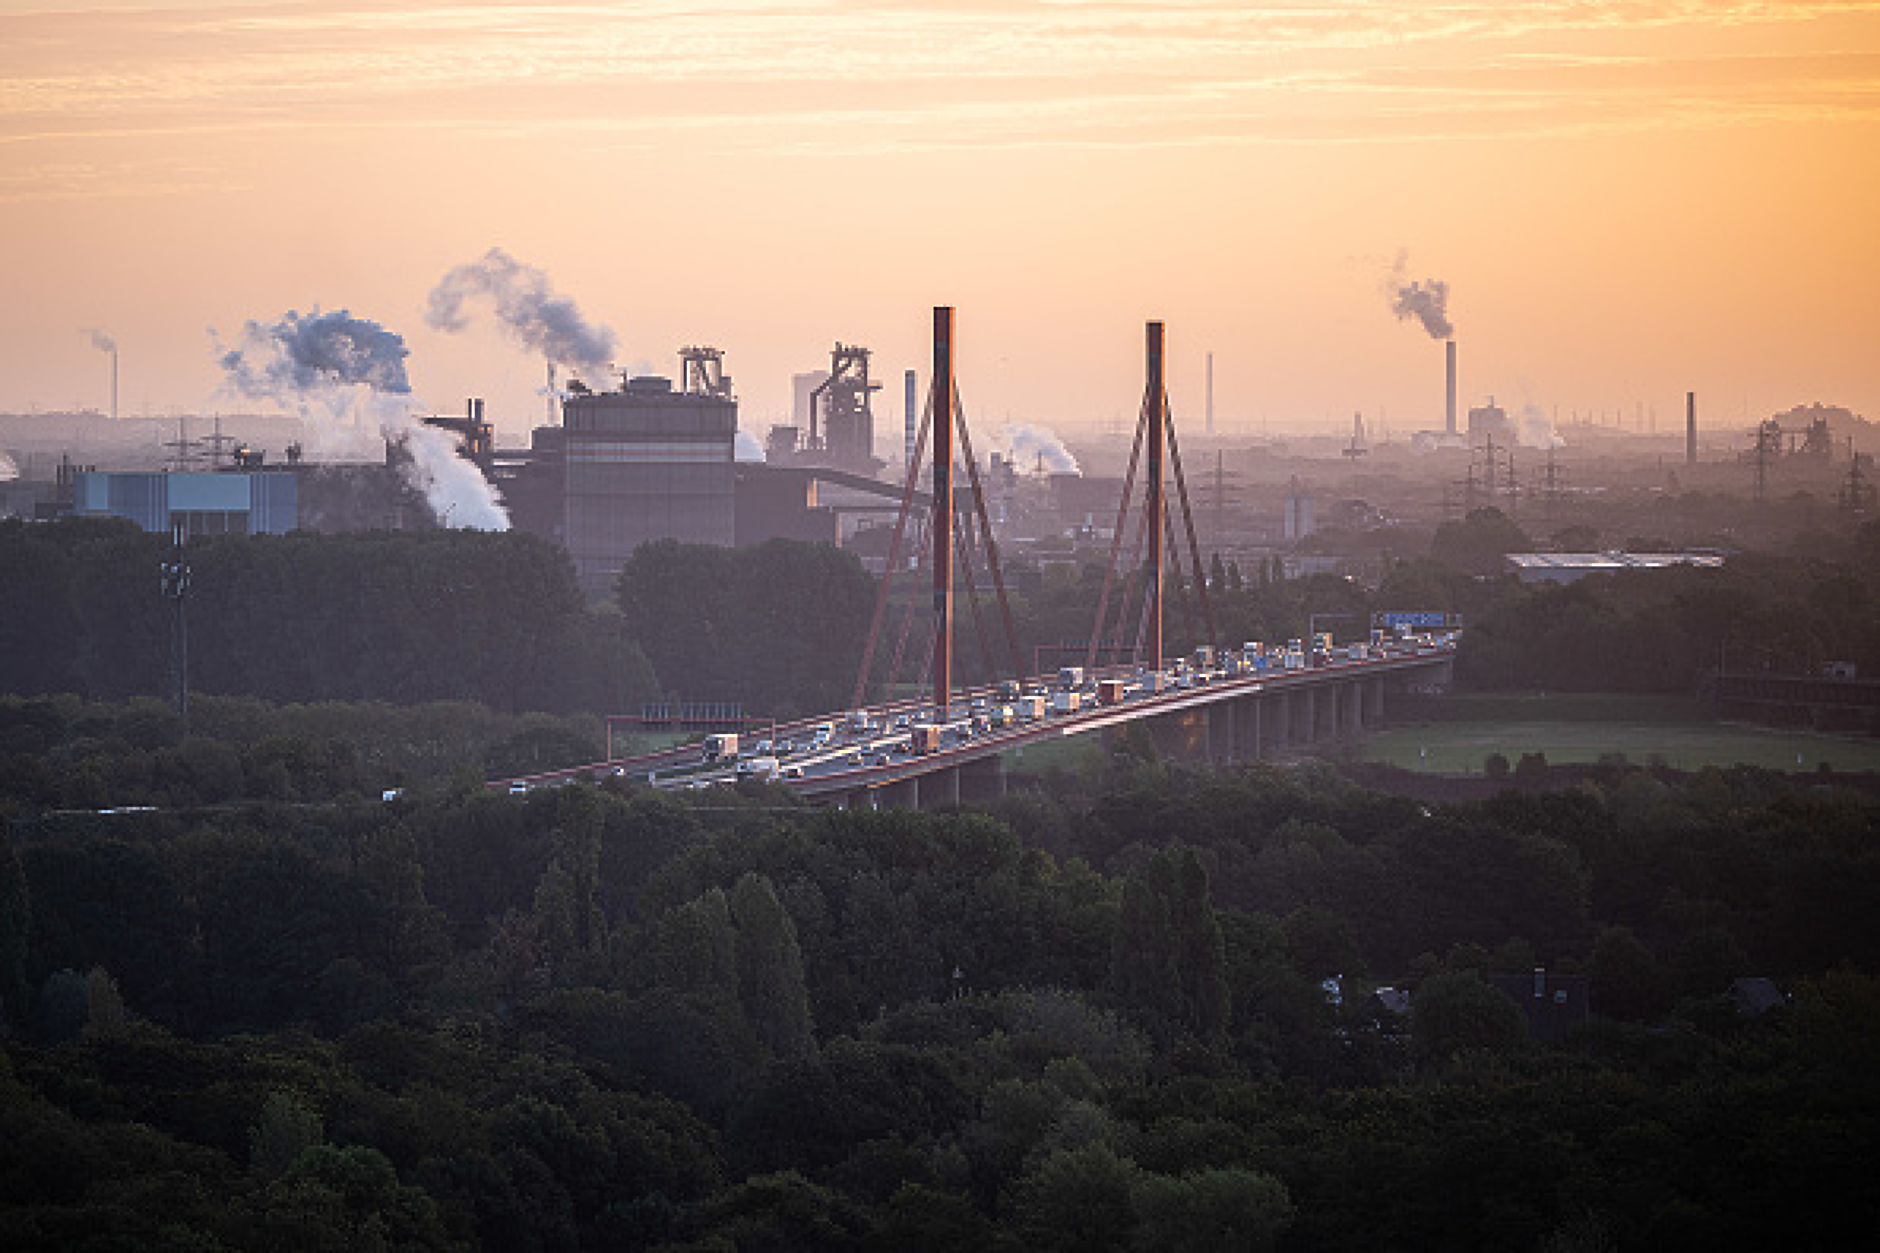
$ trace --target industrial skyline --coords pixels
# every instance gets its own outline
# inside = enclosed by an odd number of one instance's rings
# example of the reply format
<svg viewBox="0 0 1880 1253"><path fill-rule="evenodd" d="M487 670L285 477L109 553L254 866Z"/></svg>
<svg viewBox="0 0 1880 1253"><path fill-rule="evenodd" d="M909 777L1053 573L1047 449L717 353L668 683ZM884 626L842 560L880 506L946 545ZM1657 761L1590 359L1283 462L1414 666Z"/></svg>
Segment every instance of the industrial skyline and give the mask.
<svg viewBox="0 0 1880 1253"><path fill-rule="evenodd" d="M747 431L788 419L791 379L841 341L869 344L884 376L924 363L927 310L941 301L971 312L957 355L961 401L984 420L1103 431L1135 407L1139 323L1161 318L1180 331L1169 364L1170 403L1199 427L1211 389L1217 431L1342 430L1359 410L1403 431L1443 426L1443 347L1393 315L1393 276L1444 288L1461 355L1459 402L1674 416L1694 389L1717 418L1748 421L1814 399L1880 414L1879 312L1866 290L1879 267L1880 3L1461 4L1426 10L1364 0L1321 12L1254 4L802 4L717 0L687 6L415 4L381 0L105 0L55 9L45 0L0 0L0 264L0 410L109 408L116 364L122 413L213 410L222 379L213 340L285 310L347 311L405 336L413 402L441 410L474 393L514 435L542 413L543 356L486 318L455 331L427 322L426 300L441 278L498 249L526 259L619 336L617 366L672 374L679 345L711 342L736 358ZM120 351L102 356L86 330L102 326Z"/></svg>

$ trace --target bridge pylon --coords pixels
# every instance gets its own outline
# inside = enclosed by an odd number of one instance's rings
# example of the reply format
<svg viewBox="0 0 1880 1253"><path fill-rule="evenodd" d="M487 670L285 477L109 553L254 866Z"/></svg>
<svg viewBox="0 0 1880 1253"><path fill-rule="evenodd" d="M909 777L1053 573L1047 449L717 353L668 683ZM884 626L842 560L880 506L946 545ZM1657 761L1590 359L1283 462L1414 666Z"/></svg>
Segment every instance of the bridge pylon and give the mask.
<svg viewBox="0 0 1880 1253"><path fill-rule="evenodd" d="M1164 556L1174 562L1179 591L1181 555L1173 527L1166 489L1167 471L1172 469L1206 640L1219 645L1214 623L1166 385L1166 329L1160 320L1146 323L1146 382L1112 540L1109 562L1086 657L1086 669L1095 667L1100 644L1105 638L1111 600L1133 499L1138 465L1147 444L1144 496L1129 565L1141 571L1141 605L1132 652L1135 658L1158 670L1165 659L1164 614L1166 578ZM1121 639L1129 623L1130 588L1126 575L1113 634Z"/></svg>
<svg viewBox="0 0 1880 1253"><path fill-rule="evenodd" d="M954 372L955 340L954 308L936 305L933 310L933 365L931 386L906 470L902 501L851 703L861 708L867 692L875 651L888 613L891 584L902 563L903 543L913 514L913 501L930 434L932 439L932 509L925 532L931 545L932 607L932 649L928 673L933 715L943 724L949 717L953 677L952 632L954 614L953 589L956 566L964 577L987 671L998 669L981 617L971 564L977 549L999 604L1012 678L1022 677L1023 670L991 521ZM915 618L916 604L911 601L886 679L893 685ZM971 503L965 503L955 488L955 460L966 472ZM979 520L976 536L970 518Z"/></svg>

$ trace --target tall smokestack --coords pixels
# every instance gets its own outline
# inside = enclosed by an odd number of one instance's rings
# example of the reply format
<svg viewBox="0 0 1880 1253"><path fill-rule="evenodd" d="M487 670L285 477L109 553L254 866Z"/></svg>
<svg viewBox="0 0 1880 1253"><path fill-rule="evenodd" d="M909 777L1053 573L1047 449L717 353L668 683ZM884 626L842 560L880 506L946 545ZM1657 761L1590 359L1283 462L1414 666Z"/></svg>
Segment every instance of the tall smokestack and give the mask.
<svg viewBox="0 0 1880 1253"><path fill-rule="evenodd" d="M1215 430L1214 415L1213 355L1210 351L1206 356L1205 417L1205 428L1208 435L1213 435Z"/></svg>
<svg viewBox="0 0 1880 1253"><path fill-rule="evenodd" d="M1446 432L1452 436L1458 434L1457 415L1457 367L1456 344L1452 338L1446 341Z"/></svg>
<svg viewBox="0 0 1880 1253"><path fill-rule="evenodd" d="M111 352L112 364L111 387L111 416L114 421L119 417L118 359L118 349L114 346Z"/></svg>
<svg viewBox="0 0 1880 1253"><path fill-rule="evenodd" d="M918 401L916 371L908 368L904 373L904 456L906 465L911 467L914 461L917 432L917 415Z"/></svg>
<svg viewBox="0 0 1880 1253"><path fill-rule="evenodd" d="M1686 437L1686 449L1687 465L1694 466L1697 462L1697 438L1695 392L1687 392Z"/></svg>

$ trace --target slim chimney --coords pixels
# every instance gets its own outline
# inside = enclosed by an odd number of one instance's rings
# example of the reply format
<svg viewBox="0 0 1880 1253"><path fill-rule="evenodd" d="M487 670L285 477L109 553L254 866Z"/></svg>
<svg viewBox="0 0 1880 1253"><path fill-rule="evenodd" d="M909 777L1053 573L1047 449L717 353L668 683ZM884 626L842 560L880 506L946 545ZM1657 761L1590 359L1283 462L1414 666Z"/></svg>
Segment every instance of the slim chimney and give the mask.
<svg viewBox="0 0 1880 1253"><path fill-rule="evenodd" d="M1687 465L1695 466L1697 462L1697 437L1695 395L1694 391L1687 394L1686 435L1686 453Z"/></svg>
<svg viewBox="0 0 1880 1253"><path fill-rule="evenodd" d="M1446 343L1446 432L1452 436L1458 434L1457 417L1457 371L1456 342L1450 338Z"/></svg>
<svg viewBox="0 0 1880 1253"><path fill-rule="evenodd" d="M1210 351L1206 356L1205 417L1205 423L1206 433L1211 436L1215 431L1214 413L1213 355Z"/></svg>
<svg viewBox="0 0 1880 1253"><path fill-rule="evenodd" d="M118 359L118 350L114 345L111 351L112 366L111 381L111 416L114 421L119 418Z"/></svg>

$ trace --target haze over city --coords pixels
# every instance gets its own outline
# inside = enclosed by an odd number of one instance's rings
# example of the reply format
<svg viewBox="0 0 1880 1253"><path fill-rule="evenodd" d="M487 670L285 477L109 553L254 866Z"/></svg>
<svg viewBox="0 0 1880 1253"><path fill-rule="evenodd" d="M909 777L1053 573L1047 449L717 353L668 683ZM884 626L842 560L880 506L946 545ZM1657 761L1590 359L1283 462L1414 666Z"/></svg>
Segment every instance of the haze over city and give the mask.
<svg viewBox="0 0 1880 1253"><path fill-rule="evenodd" d="M931 305L960 309L959 383L970 410L1075 431L1131 420L1141 391L1141 322L1169 324L1172 404L1194 425L1210 351L1221 430L1346 429L1355 410L1401 431L1442 424L1443 349L1419 324L1392 316L1392 282L1445 283L1461 352L1461 398L1571 412L1651 412L1670 431L1690 389L1720 418L1752 420L1809 400L1880 412L1880 312L1870 290L1880 267L1880 3L1345 4L1323 9L1240 3L949 4L725 3L619 5L129 0L72 5L0 0L0 411L109 409L111 376L97 336L117 344L124 415L240 408L218 359L249 322L343 310L404 337L412 403L447 411L480 394L501 431L519 436L542 415L543 355L482 310L453 331L426 316L443 276L498 249L535 268L616 341L616 365L671 374L682 344L723 348L750 433L788 414L791 373L819 367L834 340L869 344L887 377L925 363Z"/></svg>

